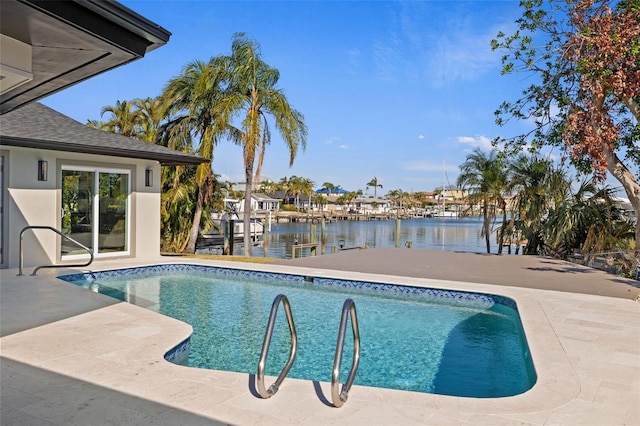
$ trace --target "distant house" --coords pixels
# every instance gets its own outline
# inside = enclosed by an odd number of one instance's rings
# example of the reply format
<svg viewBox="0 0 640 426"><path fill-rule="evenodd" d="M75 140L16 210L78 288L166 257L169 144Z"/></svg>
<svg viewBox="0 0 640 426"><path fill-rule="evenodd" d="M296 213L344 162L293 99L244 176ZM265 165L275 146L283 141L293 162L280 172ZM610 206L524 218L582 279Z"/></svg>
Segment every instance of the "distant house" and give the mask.
<svg viewBox="0 0 640 426"><path fill-rule="evenodd" d="M160 146L92 129L36 102L43 97L113 68L141 58L148 52L167 43L171 33L115 1L51 1L21 0L2 2L0 18L1 51L0 90L0 267L18 267L21 230L29 226L47 226L63 232L92 250L97 259L120 257L151 257L160 255L160 165L199 164L207 160ZM24 266L78 263L78 259L88 259L88 254L50 230L29 230L24 235Z"/></svg>
<svg viewBox="0 0 640 426"><path fill-rule="evenodd" d="M262 213L275 212L279 211L280 199L272 198L264 194L258 193L251 193L251 211L254 213ZM237 213L239 217L244 211L244 199L239 199L225 198L224 201L225 205L225 209L232 213Z"/></svg>
<svg viewBox="0 0 640 426"><path fill-rule="evenodd" d="M323 188L316 190L316 194L327 195L335 195L337 196L349 193L349 191L339 187L331 189Z"/></svg>
<svg viewBox="0 0 640 426"><path fill-rule="evenodd" d="M445 187L436 188L437 196L435 197L437 202L441 203L443 200L450 201L461 201L468 197L468 190L459 188L454 186L443 186Z"/></svg>
<svg viewBox="0 0 640 426"><path fill-rule="evenodd" d="M352 200L347 203L341 204L337 203L338 197L336 196L331 196L327 197L327 204L324 206L323 211L335 213L366 214L382 214L390 212L392 202L389 200L380 198L366 197L359 197Z"/></svg>
<svg viewBox="0 0 640 426"><path fill-rule="evenodd" d="M279 208L280 200L272 198L265 194L257 193L252 193L252 209L260 212L277 211Z"/></svg>
<svg viewBox="0 0 640 426"><path fill-rule="evenodd" d="M411 194L412 200L417 204L423 203L430 204L436 204L438 195L436 192L426 191L422 191Z"/></svg>

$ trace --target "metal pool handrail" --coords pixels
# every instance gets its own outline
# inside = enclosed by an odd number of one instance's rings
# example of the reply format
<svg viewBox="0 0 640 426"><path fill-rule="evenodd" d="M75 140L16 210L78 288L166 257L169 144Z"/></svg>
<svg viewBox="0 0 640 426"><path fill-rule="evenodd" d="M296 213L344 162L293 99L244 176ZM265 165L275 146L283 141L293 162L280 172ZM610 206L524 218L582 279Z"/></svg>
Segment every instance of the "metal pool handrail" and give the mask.
<svg viewBox="0 0 640 426"><path fill-rule="evenodd" d="M285 295L279 293L274 300L271 309L260 357L256 375L256 388L261 397L266 399L271 397L278 391L279 387L288 373L292 366L296 355L297 345L297 336L289 302ZM264 372L272 335L273 334L278 308L281 301L287 318L291 339L291 343L289 359L275 382L266 390L264 380Z"/></svg>
<svg viewBox="0 0 640 426"><path fill-rule="evenodd" d="M360 355L360 341L355 302L351 299L346 299L343 305L333 368L332 372L331 387L332 400L335 407L341 407L347 400L349 391L354 381L358 367ZM347 320L350 313L354 342L354 351L351 369L344 384L340 390L340 371L346 331Z"/></svg>
<svg viewBox="0 0 640 426"><path fill-rule="evenodd" d="M31 276L36 276L38 270L42 268L72 267L84 267L90 265L94 259L93 251L69 236L57 229L50 226L42 226L34 225L32 226L28 226L22 229L20 233L19 246L19 271L18 276L23 276L23 265L24 261L23 252L23 233L30 229L45 229L50 230L80 247L88 252L90 256L88 263L78 264L49 265L39 266L35 268Z"/></svg>

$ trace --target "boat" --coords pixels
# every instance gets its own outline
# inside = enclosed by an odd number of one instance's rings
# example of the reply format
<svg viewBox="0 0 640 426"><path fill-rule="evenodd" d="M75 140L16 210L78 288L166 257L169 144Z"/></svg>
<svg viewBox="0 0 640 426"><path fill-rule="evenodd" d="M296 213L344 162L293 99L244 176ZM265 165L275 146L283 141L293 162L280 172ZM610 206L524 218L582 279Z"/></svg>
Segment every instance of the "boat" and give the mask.
<svg viewBox="0 0 640 426"><path fill-rule="evenodd" d="M212 213L212 219L216 226L207 233L201 233L196 244L196 249L210 251L213 249L222 249L226 238L233 240L233 244L237 246L244 244L244 221L238 208L241 204L241 200L235 200L225 199L225 206L227 211L219 213ZM264 224L261 218L255 217L251 217L249 234L253 246L263 244ZM228 235L231 222L233 222L233 232Z"/></svg>
<svg viewBox="0 0 640 426"><path fill-rule="evenodd" d="M443 160L443 185L441 195L442 200L442 204L437 205L433 212L432 217L445 218L451 218L458 217L459 214L457 210L447 210L446 201L446 196L448 179L446 173L445 163Z"/></svg>

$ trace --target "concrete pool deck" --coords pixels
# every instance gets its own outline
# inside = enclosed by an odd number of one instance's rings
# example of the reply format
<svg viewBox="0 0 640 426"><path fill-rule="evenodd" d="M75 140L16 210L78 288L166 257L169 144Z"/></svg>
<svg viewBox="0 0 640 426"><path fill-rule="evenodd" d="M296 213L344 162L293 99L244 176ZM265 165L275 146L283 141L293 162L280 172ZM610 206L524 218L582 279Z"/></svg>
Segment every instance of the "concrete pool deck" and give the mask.
<svg viewBox="0 0 640 426"><path fill-rule="evenodd" d="M484 399L455 397L354 386L343 408L329 407L330 385L287 378L276 395L266 401L256 397L251 385L252 375L181 367L164 361L163 354L191 334L190 325L77 287L54 278L67 271L42 270L39 277L16 277L16 270L1 270L0 283L0 425L172 424L299 425L441 424L640 425L640 303L633 300L634 282L573 265L540 258L523 259L520 268L508 256L496 257L478 268L473 254L461 259L457 253L440 257L431 252L405 249L370 249L368 253L344 252L330 255L282 261L278 264L256 264L171 258L100 261L91 266L94 270L163 263L189 263L440 288L493 293L511 297L517 302L539 379L530 391L508 398ZM327 327L337 327L339 318L327 319ZM449 269L445 279L431 275ZM584 294L593 285L597 294ZM575 292L579 281L585 292ZM607 295L600 295L602 286L607 287ZM509 282L500 277L512 274ZM536 288L553 284L553 289Z"/></svg>

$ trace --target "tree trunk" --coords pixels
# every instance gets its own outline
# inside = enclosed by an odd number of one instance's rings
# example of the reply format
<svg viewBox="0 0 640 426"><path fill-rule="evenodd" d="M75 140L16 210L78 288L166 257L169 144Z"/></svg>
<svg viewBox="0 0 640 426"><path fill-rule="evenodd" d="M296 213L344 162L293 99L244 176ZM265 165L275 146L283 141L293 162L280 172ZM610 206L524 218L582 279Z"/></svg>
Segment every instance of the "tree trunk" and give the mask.
<svg viewBox="0 0 640 426"><path fill-rule="evenodd" d="M503 250L505 234L507 226L507 219L506 204L505 200L500 196L498 202L502 212L502 228L498 242L498 255L502 254Z"/></svg>
<svg viewBox="0 0 640 426"><path fill-rule="evenodd" d="M605 147L605 156L608 170L622 185L636 215L635 240L635 267L637 268L640 261L640 184L631 172L622 162L614 152Z"/></svg>
<svg viewBox="0 0 640 426"><path fill-rule="evenodd" d="M488 203L486 199L485 199L483 204L484 210L484 217L483 226L485 237L486 247L488 255L490 252L490 226L488 207Z"/></svg>
<svg viewBox="0 0 640 426"><path fill-rule="evenodd" d="M200 227L200 222L202 214L204 201L204 197L205 189L199 186L198 191L198 195L196 207L194 213L193 221L188 242L184 251L184 252L188 253L195 254L196 248L196 244L199 233Z"/></svg>
<svg viewBox="0 0 640 426"><path fill-rule="evenodd" d="M245 178L246 182L245 189L243 222L243 236L244 252L245 256L252 256L251 231L251 207L252 189L253 169L254 155L245 155Z"/></svg>
<svg viewBox="0 0 640 426"><path fill-rule="evenodd" d="M258 186L260 183L261 177L261 173L266 146L266 143L263 141L261 144L257 167L256 166L256 171L255 175L253 179L254 186Z"/></svg>

